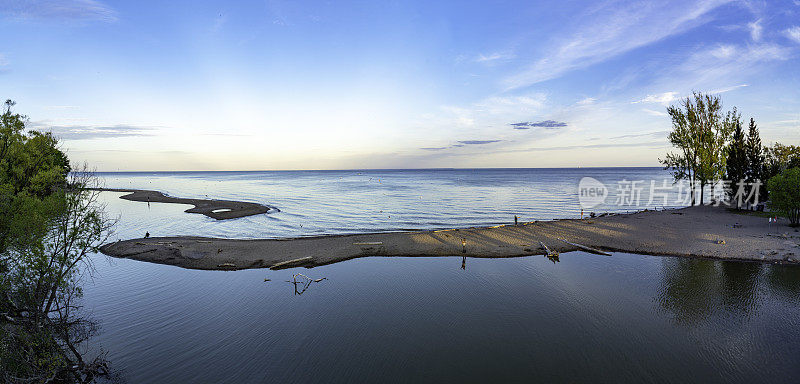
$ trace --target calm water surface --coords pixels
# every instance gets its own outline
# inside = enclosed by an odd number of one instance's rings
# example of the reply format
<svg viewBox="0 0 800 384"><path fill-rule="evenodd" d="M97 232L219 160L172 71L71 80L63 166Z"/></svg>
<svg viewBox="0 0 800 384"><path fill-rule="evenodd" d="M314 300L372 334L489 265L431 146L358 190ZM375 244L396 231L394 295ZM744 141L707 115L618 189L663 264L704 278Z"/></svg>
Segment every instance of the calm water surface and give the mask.
<svg viewBox="0 0 800 384"><path fill-rule="evenodd" d="M106 187L152 189L180 197L230 199L256 202L277 207L281 212L220 222L197 214L185 215L180 213L187 208L173 205L162 209L163 204L153 203L150 211L137 212L125 211L129 226L140 238L146 230L157 236L204 234L210 236L233 238L268 238L418 229L461 227L508 223L516 215L527 221L581 216L577 187L581 178L588 176L607 184L609 194L606 203L594 209L597 213L679 206L677 188L672 191L666 200L657 196L650 202L650 185L671 182L669 173L659 168L590 168L586 169L474 169L418 170L318 171L129 173L102 173ZM621 181L640 181L638 205L615 205L619 193L618 188Z"/></svg>
<svg viewBox="0 0 800 384"><path fill-rule="evenodd" d="M420 258L364 258L311 269L223 271L201 271L95 256L95 277L86 281L84 305L103 328L96 340L129 382L179 383L308 382L576 382L796 382L800 369L800 268L756 264L622 254L606 257L575 252L563 254L558 264L539 256L504 259ZM388 183L423 184L390 197L344 204L350 197L335 193L339 176L295 193L295 202L287 203L292 188L278 183L253 199L281 207L283 215L221 222L181 212L185 207L163 204L148 205L116 199L119 194L103 193L111 214L122 214L116 237L139 237L145 228L162 235L175 228L183 234L218 236L242 231L254 237L316 234L330 229L299 227L314 217L325 223L344 222L333 231L347 231L350 225L363 229L390 230L404 226L477 225L501 220L517 211L541 218L556 216L569 217L574 203L556 192L550 201L531 171L523 180L493 190L488 182L464 180L446 188L443 180ZM209 179L177 176L172 190L169 176L152 176L154 188L192 197L191 186L210 185ZM265 187L254 177L208 190L216 197L241 198ZM387 220L359 219L358 214L392 205L415 219L394 227ZM436 207L435 200L450 194L452 207L466 210L473 205L474 223L440 213L450 210ZM295 272L326 280L314 283L299 296L290 280ZM142 188L144 176L113 176ZM405 201L420 200L416 190L423 191L422 205L400 209ZM606 171L610 180L631 176L627 173ZM485 187L484 198L469 195ZM314 192L332 189L315 199ZM567 208L555 209L559 198Z"/></svg>

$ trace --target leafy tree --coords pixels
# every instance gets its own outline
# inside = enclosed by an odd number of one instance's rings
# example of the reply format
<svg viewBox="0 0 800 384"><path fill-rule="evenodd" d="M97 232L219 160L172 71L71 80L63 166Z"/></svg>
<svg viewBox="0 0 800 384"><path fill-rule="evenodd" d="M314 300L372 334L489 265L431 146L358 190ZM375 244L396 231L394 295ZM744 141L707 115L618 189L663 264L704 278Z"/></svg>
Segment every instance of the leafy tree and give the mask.
<svg viewBox="0 0 800 384"><path fill-rule="evenodd" d="M90 382L100 376L109 376L107 362L102 354L87 360L79 351L79 345L87 340L95 330L94 324L82 316L77 302L81 295L79 280L81 271L91 267L88 255L107 239L113 222L105 217L102 206L97 203L97 192L88 189L95 180L85 169L73 173L66 155L58 147L58 141L47 133L25 132L25 117L12 112L13 102L7 100L0 121L0 273L0 376L4 382Z"/></svg>
<svg viewBox="0 0 800 384"><path fill-rule="evenodd" d="M770 209L779 212L790 219L791 226L798 226L800 223L800 168L795 167L784 171L768 180L767 185L769 191L770 199L769 203Z"/></svg>
<svg viewBox="0 0 800 384"><path fill-rule="evenodd" d="M729 140L733 127L732 121L738 119L736 108L723 119L722 112L722 103L720 97L695 92L692 97L688 97L680 102L678 106L668 106L668 113L672 120L673 130L669 135L669 139L672 145L679 148L680 152L667 154L666 159L660 160L666 169L671 169L676 180L685 179L689 181L692 192L692 204L696 203L694 194L696 183L700 183L700 204L704 204L704 190L706 185L711 184L725 176L725 165L726 145Z"/></svg>
<svg viewBox="0 0 800 384"><path fill-rule="evenodd" d="M737 191L737 183L747 180L747 176L749 164L747 155L745 134L741 126L741 122L736 120L732 140L727 149L726 168L726 179L732 182L732 187L727 191L732 201Z"/></svg>
<svg viewBox="0 0 800 384"><path fill-rule="evenodd" d="M774 176L784 170L795 167L800 167L800 146L788 145L784 145L776 142L774 145L765 149L764 163L766 163L768 170L771 174L770 176Z"/></svg>

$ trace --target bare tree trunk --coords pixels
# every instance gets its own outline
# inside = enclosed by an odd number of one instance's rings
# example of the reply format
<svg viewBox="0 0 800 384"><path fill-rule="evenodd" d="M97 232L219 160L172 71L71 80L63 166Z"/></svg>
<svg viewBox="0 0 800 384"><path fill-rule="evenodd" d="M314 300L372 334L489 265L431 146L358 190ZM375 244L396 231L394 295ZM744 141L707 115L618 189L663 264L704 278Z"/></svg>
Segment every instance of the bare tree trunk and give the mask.
<svg viewBox="0 0 800 384"><path fill-rule="evenodd" d="M699 205L702 206L704 205L704 190L705 182L706 181L702 180L700 182L701 191L700 189L700 200Z"/></svg>

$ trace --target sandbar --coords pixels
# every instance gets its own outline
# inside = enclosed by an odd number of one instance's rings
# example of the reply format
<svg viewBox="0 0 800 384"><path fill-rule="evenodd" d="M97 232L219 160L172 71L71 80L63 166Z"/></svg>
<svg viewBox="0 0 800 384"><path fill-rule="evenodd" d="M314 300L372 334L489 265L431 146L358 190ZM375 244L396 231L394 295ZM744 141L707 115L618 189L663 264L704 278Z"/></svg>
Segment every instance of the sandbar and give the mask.
<svg viewBox="0 0 800 384"><path fill-rule="evenodd" d="M253 215L267 213L271 211L279 211L277 208L256 203L226 200L206 199L179 198L166 195L161 192L149 190L131 189L103 188L97 188L94 190L113 192L131 192L128 194L120 196L121 199L140 202L186 204L195 206L186 210L187 213L198 213L219 220L224 220L238 218Z"/></svg>
<svg viewBox="0 0 800 384"><path fill-rule="evenodd" d="M783 221L776 225L763 216L753 213L737 213L723 207L696 206L681 209L620 214L587 219L569 219L531 222L490 227L307 237L284 239L227 239L196 237L161 237L120 241L102 246L100 251L111 256L197 269L212 270L302 266L311 267L365 256L458 256L496 258L544 254L539 242L560 253L579 250L560 239L605 251L654 255L679 256L794 264L800 260L800 234Z"/></svg>

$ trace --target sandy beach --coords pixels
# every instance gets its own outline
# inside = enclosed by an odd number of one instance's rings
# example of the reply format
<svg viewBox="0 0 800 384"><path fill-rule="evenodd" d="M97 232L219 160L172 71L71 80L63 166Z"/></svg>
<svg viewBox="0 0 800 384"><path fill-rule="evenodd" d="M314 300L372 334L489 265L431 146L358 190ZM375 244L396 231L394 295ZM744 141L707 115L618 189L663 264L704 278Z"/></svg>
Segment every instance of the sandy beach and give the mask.
<svg viewBox="0 0 800 384"><path fill-rule="evenodd" d="M111 192L131 192L128 194L120 196L121 199L140 202L155 203L168 203L193 205L194 207L186 210L187 213L198 213L219 220L223 220L243 217L253 215L267 213L270 211L277 211L277 208L255 203L238 201L209 199L178 198L166 195L161 192L149 190L131 189L98 188L95 190Z"/></svg>
<svg viewBox="0 0 800 384"><path fill-rule="evenodd" d="M563 253L579 249L561 240L606 251L781 263L797 263L800 258L800 232L782 222L770 225L767 218L751 213L735 213L723 207L697 206L677 210L649 211L592 218L533 222L482 228L327 236L284 239L245 240L194 237L166 237L126 240L104 245L100 251L111 256L179 266L184 268L212 270L216 269L277 268L300 266L312 267L365 256L458 256L496 258L544 254L540 241L552 250Z"/></svg>

